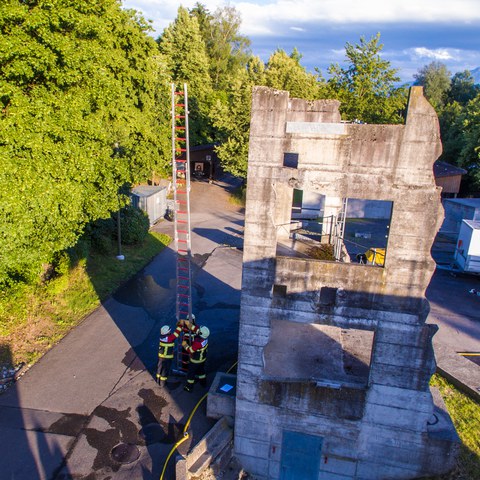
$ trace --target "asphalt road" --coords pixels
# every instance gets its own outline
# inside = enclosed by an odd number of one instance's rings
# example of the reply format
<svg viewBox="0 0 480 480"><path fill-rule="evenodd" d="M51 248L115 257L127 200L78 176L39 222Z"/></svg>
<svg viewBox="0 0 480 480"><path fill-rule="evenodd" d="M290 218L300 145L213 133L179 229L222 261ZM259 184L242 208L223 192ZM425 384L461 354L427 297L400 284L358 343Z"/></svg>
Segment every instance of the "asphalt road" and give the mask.
<svg viewBox="0 0 480 480"><path fill-rule="evenodd" d="M25 480L78 478L90 480L158 479L165 459L173 444L180 436L187 417L197 401L207 391L197 385L192 395L182 390L183 378L172 378L167 389L161 389L154 381L159 329L163 323L174 323L175 254L172 246L164 250L141 272L128 282L49 352L0 398L0 478ZM241 281L243 226L243 211L228 202L228 183L193 182L191 194L194 302L197 323L207 325L211 331L208 369L210 382L216 369L226 369L236 358ZM429 321L439 323L440 329L433 341L444 342L457 351L480 351L480 297L468 293L471 288L480 289L479 278L454 277L444 272L436 272L426 293L432 305ZM192 423L192 437L178 449L184 454L213 425L202 413L203 406ZM159 231L173 234L173 223L162 221L153 228ZM173 461L164 480L173 479Z"/></svg>

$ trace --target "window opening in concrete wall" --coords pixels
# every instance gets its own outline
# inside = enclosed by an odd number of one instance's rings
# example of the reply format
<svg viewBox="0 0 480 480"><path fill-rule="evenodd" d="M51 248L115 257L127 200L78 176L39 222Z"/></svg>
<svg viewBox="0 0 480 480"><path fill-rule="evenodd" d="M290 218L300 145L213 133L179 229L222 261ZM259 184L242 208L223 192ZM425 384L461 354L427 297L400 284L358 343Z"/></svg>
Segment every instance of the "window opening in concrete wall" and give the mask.
<svg viewBox="0 0 480 480"><path fill-rule="evenodd" d="M393 202L381 200L370 200L349 198L346 211L345 228L343 239L343 243L352 262L356 262L364 264L383 267L386 259L389 233L393 206Z"/></svg>
<svg viewBox="0 0 480 480"><path fill-rule="evenodd" d="M362 388L367 385L370 368L371 355L374 338L374 331L341 328L328 325L302 323L284 320L272 320L270 340L264 350L264 356L265 364L264 371L267 378L278 381L303 382L313 382L320 386L339 388L343 386L358 388Z"/></svg>
<svg viewBox="0 0 480 480"><path fill-rule="evenodd" d="M293 189L290 219L288 223L277 225L277 255L303 257L321 260L349 263L351 262L380 267L384 266L386 257L389 229L393 203L388 201L333 197L328 197L317 192L311 192L297 189Z"/></svg>
<svg viewBox="0 0 480 480"><path fill-rule="evenodd" d="M283 166L296 169L298 166L299 153L284 153L284 155Z"/></svg>

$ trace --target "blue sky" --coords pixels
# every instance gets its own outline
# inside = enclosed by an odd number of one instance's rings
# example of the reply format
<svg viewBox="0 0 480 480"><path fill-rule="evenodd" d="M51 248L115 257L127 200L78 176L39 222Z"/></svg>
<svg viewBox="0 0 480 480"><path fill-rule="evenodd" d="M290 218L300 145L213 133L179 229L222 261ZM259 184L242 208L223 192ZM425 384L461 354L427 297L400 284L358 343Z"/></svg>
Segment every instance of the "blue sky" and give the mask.
<svg viewBox="0 0 480 480"><path fill-rule="evenodd" d="M303 56L302 63L309 71L318 66L325 76L330 63L343 63L345 42L357 43L362 35L367 39L379 32L384 46L382 55L398 70L402 81L410 82L418 69L432 61L444 62L452 73L467 69L472 70L480 66L480 0L292 0L230 0L228 4L235 7L240 13L242 18L241 32L251 40L251 51L265 61L278 47L290 53L295 46ZM189 0L178 2L171 0L123 0L124 8L135 8L151 21L157 37L174 18L180 4L190 9L197 1ZM213 14L217 7L225 6L227 2L216 0L199 1Z"/></svg>

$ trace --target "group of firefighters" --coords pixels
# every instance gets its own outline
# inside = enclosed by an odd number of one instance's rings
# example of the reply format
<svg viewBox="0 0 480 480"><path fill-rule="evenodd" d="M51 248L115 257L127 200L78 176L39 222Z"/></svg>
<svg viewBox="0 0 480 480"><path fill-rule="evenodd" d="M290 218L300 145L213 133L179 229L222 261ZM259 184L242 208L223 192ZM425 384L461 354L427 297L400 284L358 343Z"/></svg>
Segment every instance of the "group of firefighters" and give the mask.
<svg viewBox="0 0 480 480"><path fill-rule="evenodd" d="M168 324L161 327L160 334L157 373L157 381L160 386L165 386L173 362L175 342L183 332L183 337L181 346L182 358L182 364L187 373L187 380L183 390L191 392L197 379L202 386L206 386L206 379L205 364L208 346L208 339L210 332L206 326L199 326L195 325L195 317L192 313L189 320L178 320L174 332Z"/></svg>

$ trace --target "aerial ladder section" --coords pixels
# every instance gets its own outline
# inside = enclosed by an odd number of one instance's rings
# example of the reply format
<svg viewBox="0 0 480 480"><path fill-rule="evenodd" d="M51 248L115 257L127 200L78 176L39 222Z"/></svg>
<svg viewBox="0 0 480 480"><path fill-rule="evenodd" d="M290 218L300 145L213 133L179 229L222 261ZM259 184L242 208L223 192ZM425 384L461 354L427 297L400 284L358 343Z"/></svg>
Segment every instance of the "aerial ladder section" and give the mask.
<svg viewBox="0 0 480 480"><path fill-rule="evenodd" d="M192 319L192 291L191 268L191 242L190 203L189 195L190 189L190 165L188 111L188 98L187 85L183 83L183 89L176 89L175 84L171 84L172 148L172 178L174 201L174 236L176 252L176 320ZM180 346L183 339L190 341L190 336L187 332L183 332L177 350L175 371L186 372L189 360L188 355Z"/></svg>

